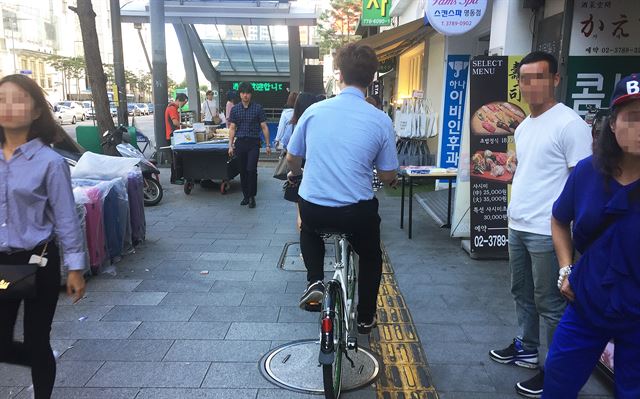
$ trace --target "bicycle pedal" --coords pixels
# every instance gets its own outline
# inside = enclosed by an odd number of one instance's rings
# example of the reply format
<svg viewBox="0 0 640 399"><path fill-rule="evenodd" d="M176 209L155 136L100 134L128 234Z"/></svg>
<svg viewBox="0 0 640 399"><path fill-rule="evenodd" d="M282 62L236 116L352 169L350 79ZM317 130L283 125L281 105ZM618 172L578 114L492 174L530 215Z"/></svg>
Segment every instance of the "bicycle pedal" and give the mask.
<svg viewBox="0 0 640 399"><path fill-rule="evenodd" d="M321 304L316 302L317 303L311 303L305 304L304 309L305 311L312 312L321 312L322 308L321 309Z"/></svg>
<svg viewBox="0 0 640 399"><path fill-rule="evenodd" d="M355 350L357 354L358 349L358 345L357 340L354 336L353 338L348 338L347 341L347 349L350 350Z"/></svg>

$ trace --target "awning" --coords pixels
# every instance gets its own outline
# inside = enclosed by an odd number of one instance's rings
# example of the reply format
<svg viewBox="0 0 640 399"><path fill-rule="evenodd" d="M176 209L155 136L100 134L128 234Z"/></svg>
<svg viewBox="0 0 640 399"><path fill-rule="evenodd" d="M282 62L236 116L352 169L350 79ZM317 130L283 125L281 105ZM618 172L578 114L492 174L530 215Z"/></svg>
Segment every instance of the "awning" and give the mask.
<svg viewBox="0 0 640 399"><path fill-rule="evenodd" d="M414 21L380 33L360 40L357 44L364 44L372 47L375 51L380 61L397 56L407 49L416 45L423 41L429 33L434 31L433 27L424 25L424 19L421 18Z"/></svg>

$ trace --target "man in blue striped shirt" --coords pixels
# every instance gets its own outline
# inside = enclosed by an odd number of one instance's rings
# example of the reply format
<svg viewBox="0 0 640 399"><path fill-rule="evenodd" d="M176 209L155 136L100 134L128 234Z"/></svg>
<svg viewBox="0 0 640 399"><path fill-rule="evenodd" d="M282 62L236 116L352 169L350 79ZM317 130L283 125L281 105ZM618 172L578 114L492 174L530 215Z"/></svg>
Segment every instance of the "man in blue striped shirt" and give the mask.
<svg viewBox="0 0 640 399"><path fill-rule="evenodd" d="M264 135L267 154L271 153L269 132L264 111L261 105L251 101L254 87L248 82L243 82L239 86L241 101L232 108L228 119L229 123L229 156L237 155L240 166L240 178L244 198L240 205L247 205L251 208L256 208L255 198L257 191L257 169L260 147L260 130Z"/></svg>

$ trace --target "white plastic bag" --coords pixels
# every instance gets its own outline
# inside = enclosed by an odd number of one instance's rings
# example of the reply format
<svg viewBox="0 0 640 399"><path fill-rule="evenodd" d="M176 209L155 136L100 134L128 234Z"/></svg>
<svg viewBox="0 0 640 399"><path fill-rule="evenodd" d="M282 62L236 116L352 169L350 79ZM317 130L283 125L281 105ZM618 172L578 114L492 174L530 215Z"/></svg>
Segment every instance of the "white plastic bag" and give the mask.
<svg viewBox="0 0 640 399"><path fill-rule="evenodd" d="M136 158L123 158L97 154L87 151L82 155L72 173L71 177L75 179L84 179L111 180L115 178L126 178L129 172L136 169L140 160Z"/></svg>

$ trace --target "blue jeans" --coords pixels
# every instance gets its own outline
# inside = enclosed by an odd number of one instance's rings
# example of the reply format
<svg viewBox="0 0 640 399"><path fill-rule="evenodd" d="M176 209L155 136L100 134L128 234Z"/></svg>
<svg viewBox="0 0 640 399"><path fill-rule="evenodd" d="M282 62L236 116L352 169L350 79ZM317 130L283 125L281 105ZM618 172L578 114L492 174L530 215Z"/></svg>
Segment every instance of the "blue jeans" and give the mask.
<svg viewBox="0 0 640 399"><path fill-rule="evenodd" d="M542 317L546 328L547 340L547 345L550 346L556 328L563 314L566 304L557 287L557 283L559 267L555 253L551 236L542 235L509 229L509 261L511 272L511 292L515 301L516 313L523 347L528 350L537 350L540 345L540 317Z"/></svg>
<svg viewBox="0 0 640 399"><path fill-rule="evenodd" d="M615 370L615 386L616 398L623 399L640 398L640 344L640 325L636 328L617 328L614 322L606 330L592 325L577 312L573 306L569 305L558 327L545 364L544 393L542 397L548 399L571 399L576 398L581 388L587 381L599 359L609 339L613 338L615 342L614 360Z"/></svg>

